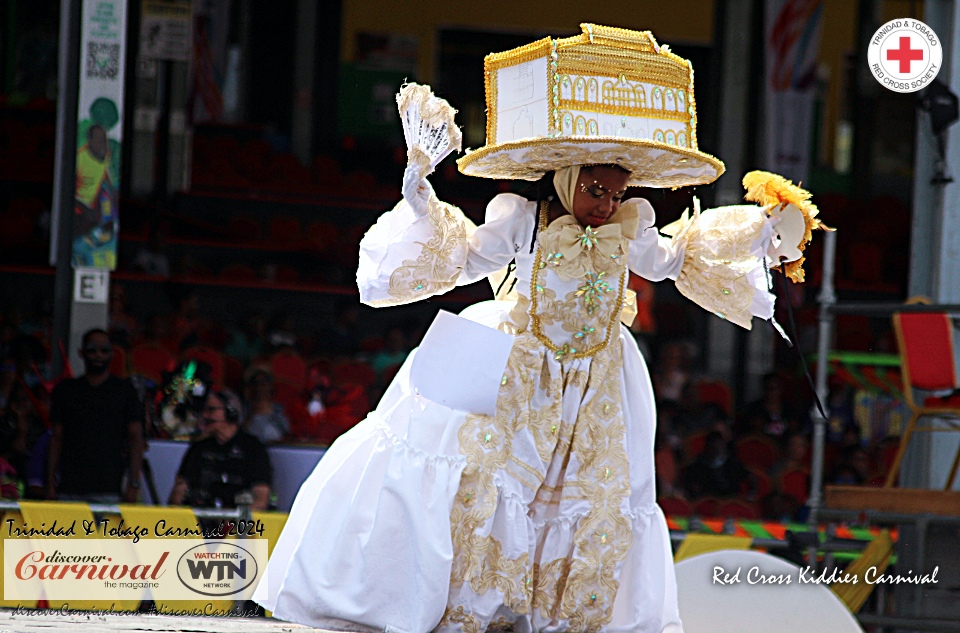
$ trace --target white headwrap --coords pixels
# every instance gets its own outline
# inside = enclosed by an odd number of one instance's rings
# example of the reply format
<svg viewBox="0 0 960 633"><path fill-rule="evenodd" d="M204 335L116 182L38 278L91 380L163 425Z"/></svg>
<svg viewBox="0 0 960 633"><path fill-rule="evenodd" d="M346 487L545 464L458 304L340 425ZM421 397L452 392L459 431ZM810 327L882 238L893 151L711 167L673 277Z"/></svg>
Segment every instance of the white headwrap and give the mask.
<svg viewBox="0 0 960 633"><path fill-rule="evenodd" d="M566 167L556 170L553 181L559 200L568 213L573 214L573 202L581 166L576 164L575 166Z"/></svg>

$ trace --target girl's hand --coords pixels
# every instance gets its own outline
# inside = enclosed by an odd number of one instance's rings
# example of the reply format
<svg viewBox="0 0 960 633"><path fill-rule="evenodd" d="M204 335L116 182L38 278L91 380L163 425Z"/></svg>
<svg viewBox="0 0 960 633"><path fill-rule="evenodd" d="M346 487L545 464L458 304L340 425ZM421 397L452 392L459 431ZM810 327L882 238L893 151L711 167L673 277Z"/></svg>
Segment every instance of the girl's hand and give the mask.
<svg viewBox="0 0 960 633"><path fill-rule="evenodd" d="M403 179L402 192L404 198L418 216L423 216L427 214L429 200L433 193L432 187L426 179L420 179L420 167L414 164L411 164L406 168Z"/></svg>

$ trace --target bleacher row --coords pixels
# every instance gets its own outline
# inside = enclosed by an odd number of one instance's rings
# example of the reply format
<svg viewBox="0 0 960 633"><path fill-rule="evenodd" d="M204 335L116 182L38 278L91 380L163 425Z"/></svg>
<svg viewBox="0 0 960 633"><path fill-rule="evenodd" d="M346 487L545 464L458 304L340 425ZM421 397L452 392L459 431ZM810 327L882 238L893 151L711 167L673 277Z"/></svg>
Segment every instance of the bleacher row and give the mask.
<svg viewBox="0 0 960 633"><path fill-rule="evenodd" d="M243 211L227 219L217 233L198 239L190 235L198 232L185 229L171 233L164 248L171 256L174 275L214 276L235 280L254 280L263 277L263 269L269 264L271 280L281 282L310 281L329 284L328 275L315 274L323 268L333 266L351 271L357 264L360 240L371 224L363 218L343 226L320 219L304 223L297 217L279 214L264 222L250 213ZM153 227L145 226L137 232L122 230L120 268L131 270L137 249L146 248ZM178 258L176 254L189 255L189 264L183 263L187 258Z"/></svg>
<svg viewBox="0 0 960 633"><path fill-rule="evenodd" d="M810 468L790 468L774 476L770 474L780 457L780 450L771 439L758 436L747 436L736 441L733 446L738 458L750 474L750 479L744 482L736 498L702 497L692 501L676 496L660 496L657 501L667 515L678 517L720 517L751 520L759 519L764 515L760 503L770 495L776 493L791 498L799 507L806 503L809 495L810 477ZM876 487L882 486L899 447L899 442L889 442L871 467L872 477L864 484ZM683 453L690 456L700 455L703 450L708 433L704 430L684 438ZM836 464L839 459L839 446L829 442L825 447L825 464Z"/></svg>
<svg viewBox="0 0 960 633"><path fill-rule="evenodd" d="M327 156L317 156L309 166L304 166L296 156L288 152L278 152L265 140L258 138L243 141L226 134L194 135L192 185L197 188L271 191L281 193L343 197L349 191L349 197L364 200L382 200L395 195L396 187L383 186L372 172L362 169L342 174L339 162Z"/></svg>
<svg viewBox="0 0 960 633"><path fill-rule="evenodd" d="M369 409L370 401L367 395L377 381L377 376L368 364L350 359L335 360L323 357L306 360L293 350L282 350L251 362L252 367L265 367L272 373L274 380L274 401L282 406L291 423L291 440L327 444L365 417ZM207 346L193 346L176 355L162 345L154 343L140 343L128 351L116 345L110 372L122 377L140 376L156 386L163 385L180 362L191 359L204 363L209 367L211 379L216 387L226 387L243 394L245 366L238 360ZM327 402L322 420L312 419L307 409L311 394L322 383L329 384L341 390L341 397ZM393 369L387 379L392 378Z"/></svg>

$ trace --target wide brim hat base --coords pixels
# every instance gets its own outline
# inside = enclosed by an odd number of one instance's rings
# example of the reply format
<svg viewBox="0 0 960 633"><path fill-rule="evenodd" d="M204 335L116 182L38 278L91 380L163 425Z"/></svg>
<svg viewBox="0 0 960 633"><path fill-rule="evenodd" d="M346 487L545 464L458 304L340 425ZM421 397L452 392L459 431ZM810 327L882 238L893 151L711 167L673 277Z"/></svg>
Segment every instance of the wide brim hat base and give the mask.
<svg viewBox="0 0 960 633"><path fill-rule="evenodd" d="M719 159L700 151L650 140L598 136L586 138L569 137L521 139L484 147L462 157L457 161L460 171L467 175L487 178L535 181L548 172L573 165L617 165L632 173L628 186L664 188L708 184L716 180L724 171L724 164Z"/></svg>

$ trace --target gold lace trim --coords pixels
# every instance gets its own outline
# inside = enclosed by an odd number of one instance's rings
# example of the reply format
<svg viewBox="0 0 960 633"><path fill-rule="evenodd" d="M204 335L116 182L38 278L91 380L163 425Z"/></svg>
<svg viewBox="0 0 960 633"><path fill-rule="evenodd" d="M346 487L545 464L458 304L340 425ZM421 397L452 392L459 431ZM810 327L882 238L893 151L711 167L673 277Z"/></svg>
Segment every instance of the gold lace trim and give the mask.
<svg viewBox="0 0 960 633"><path fill-rule="evenodd" d="M443 202L432 196L428 205L429 219L434 228L433 236L426 242L419 242L421 249L418 258L405 260L391 273L388 289L389 299L371 302L370 305L402 305L452 290L465 262L468 226L459 209Z"/></svg>
<svg viewBox="0 0 960 633"><path fill-rule="evenodd" d="M538 611L544 618L568 620L568 631L596 631L609 622L618 588L617 572L634 538L629 520L622 512L622 503L629 493L629 475L619 379L622 350L617 342L590 363L590 369L543 376L544 350L530 332L517 336L501 388L496 416L469 415L458 433L460 449L467 461L451 514L452 559L450 600L438 630L467 632L482 630L483 622L469 610L469 596L460 595L465 583L476 596L494 590L502 595L502 604L518 615ZM498 472L512 478L514 434L522 428L531 432L542 463L520 467L527 475L574 454L578 465L574 480L539 486L536 503L551 505L577 500L588 500L589 512L577 518L573 536L574 555L535 565L527 552L513 558L504 555L500 541L482 533L501 500L494 478ZM573 423L562 421L562 402L566 389L575 389L582 400L590 393ZM549 402L533 407L535 393L547 396Z"/></svg>
<svg viewBox="0 0 960 633"><path fill-rule="evenodd" d="M435 630L441 631L452 625L459 625L460 629L463 633L481 633L481 629L480 622L471 614L466 612L463 606L459 606L455 608L447 608Z"/></svg>
<svg viewBox="0 0 960 633"><path fill-rule="evenodd" d="M536 362L540 357L535 340L528 336L518 336L511 352L498 397L496 416L469 414L458 432L460 452L467 458L451 513L451 535L454 551L450 581L450 596L452 601L464 583L468 583L472 591L480 596L493 587L503 595L503 603L516 613L527 613L532 589L525 581L530 563L527 552L513 560L503 555L500 543L491 537L477 534L493 514L500 500L494 477L495 473L505 470L511 456L514 429L527 426L528 417L523 413L529 411L535 387L530 377L537 372ZM462 607L448 606L448 613L453 609L462 611Z"/></svg>
<svg viewBox="0 0 960 633"><path fill-rule="evenodd" d="M705 309L746 329L751 329L752 316L750 309L757 290L748 278L748 274L762 265L758 256L751 251L752 244L758 239L766 221L763 211L759 207L735 206L710 210L718 218L707 231L702 231L697 213L687 221L676 237L685 245L684 263L675 285L682 294Z"/></svg>

